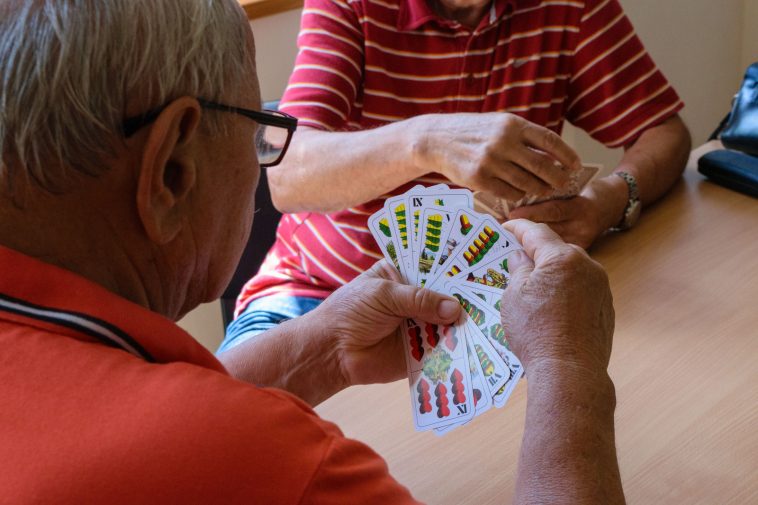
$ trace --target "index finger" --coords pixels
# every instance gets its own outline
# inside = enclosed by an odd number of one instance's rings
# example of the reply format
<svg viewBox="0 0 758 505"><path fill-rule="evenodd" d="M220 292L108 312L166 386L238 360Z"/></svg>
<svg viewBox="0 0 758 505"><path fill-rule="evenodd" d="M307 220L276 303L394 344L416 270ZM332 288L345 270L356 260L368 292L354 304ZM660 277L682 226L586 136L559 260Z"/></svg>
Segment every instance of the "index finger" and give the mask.
<svg viewBox="0 0 758 505"><path fill-rule="evenodd" d="M546 224L533 222L525 219L516 219L505 222L503 227L511 232L523 246L525 252L534 260L535 264L539 264L548 258L560 252L560 250L570 246Z"/></svg>
<svg viewBox="0 0 758 505"><path fill-rule="evenodd" d="M578 171L581 169L581 160L577 153L557 134L551 130L535 124L530 124L523 129L524 138L527 142L531 146L547 153L569 170Z"/></svg>

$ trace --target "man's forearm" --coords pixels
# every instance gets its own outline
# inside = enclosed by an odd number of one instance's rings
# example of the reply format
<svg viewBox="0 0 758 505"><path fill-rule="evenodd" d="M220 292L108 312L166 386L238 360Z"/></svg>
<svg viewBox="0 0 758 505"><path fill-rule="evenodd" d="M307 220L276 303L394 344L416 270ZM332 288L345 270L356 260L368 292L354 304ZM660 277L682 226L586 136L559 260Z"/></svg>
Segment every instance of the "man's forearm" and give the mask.
<svg viewBox="0 0 758 505"><path fill-rule="evenodd" d="M626 150L623 157L615 171L624 171L630 173L636 180L643 209L663 196L679 178L686 164L691 147L690 134L678 115L648 130L630 147ZM629 198L628 187L625 181L613 174L590 183L594 193L599 200L603 211L602 230L616 226L621 220Z"/></svg>
<svg viewBox="0 0 758 505"><path fill-rule="evenodd" d="M641 200L643 207L654 202L664 195L680 177L686 165L691 148L691 140L688 130L678 115L661 124L646 131L640 137L625 153L617 169L627 171L636 177Z"/></svg>
<svg viewBox="0 0 758 505"><path fill-rule="evenodd" d="M337 346L330 341L330 336L322 332L324 324L314 324L312 313L283 323L247 341L220 354L219 359L231 375L236 378L252 384L286 390L314 406L329 398L347 386L339 366L339 361L336 356Z"/></svg>
<svg viewBox="0 0 758 505"><path fill-rule="evenodd" d="M274 204L282 212L312 211L317 212L333 212L370 201L424 174L414 163L415 118L368 130L345 132L328 132L305 128L295 134L290 148L281 165L268 169L268 178Z"/></svg>
<svg viewBox="0 0 758 505"><path fill-rule="evenodd" d="M548 365L529 369L526 424L517 477L515 504L593 504L616 505L625 503L620 479L615 447L614 424L615 394L612 382L604 371L595 377L588 376L586 371L567 371Z"/></svg>

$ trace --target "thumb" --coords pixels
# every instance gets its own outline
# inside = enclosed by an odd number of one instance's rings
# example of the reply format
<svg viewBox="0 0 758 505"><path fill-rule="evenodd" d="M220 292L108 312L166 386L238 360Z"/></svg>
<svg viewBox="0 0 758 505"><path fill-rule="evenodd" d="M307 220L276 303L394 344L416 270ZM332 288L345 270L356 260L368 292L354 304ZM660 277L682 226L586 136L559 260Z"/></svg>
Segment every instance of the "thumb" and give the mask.
<svg viewBox="0 0 758 505"><path fill-rule="evenodd" d="M387 302L394 315L435 324L451 324L458 320L462 310L459 302L453 298L438 293L431 290L391 282L391 286Z"/></svg>

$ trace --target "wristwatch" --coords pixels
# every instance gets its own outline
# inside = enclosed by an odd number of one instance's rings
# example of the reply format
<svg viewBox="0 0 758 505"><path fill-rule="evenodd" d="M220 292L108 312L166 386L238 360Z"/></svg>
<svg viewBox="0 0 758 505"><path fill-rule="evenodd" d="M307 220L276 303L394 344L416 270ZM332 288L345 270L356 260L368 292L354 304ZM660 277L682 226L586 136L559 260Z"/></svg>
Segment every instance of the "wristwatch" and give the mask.
<svg viewBox="0 0 758 505"><path fill-rule="evenodd" d="M621 220L615 227L611 228L612 231L621 231L629 229L637 223L641 212L641 203L639 197L639 193L636 178L627 172L619 171L614 173L625 181L628 187L629 198Z"/></svg>

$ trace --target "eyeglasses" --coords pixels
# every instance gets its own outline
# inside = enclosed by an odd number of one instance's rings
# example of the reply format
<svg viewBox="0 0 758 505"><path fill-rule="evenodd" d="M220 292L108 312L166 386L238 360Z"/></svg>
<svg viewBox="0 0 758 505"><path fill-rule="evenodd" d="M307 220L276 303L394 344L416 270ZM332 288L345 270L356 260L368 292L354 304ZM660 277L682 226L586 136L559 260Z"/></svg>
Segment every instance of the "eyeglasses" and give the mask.
<svg viewBox="0 0 758 505"><path fill-rule="evenodd" d="M278 111L256 111L222 104L199 98L197 99L202 108L238 114L257 122L259 126L256 131L255 146L259 165L264 168L274 166L280 163L285 154L297 125L298 121L294 116ZM156 120L166 106L167 105L151 110L141 115L125 119L122 124L122 131L125 137L129 138L146 125Z"/></svg>

